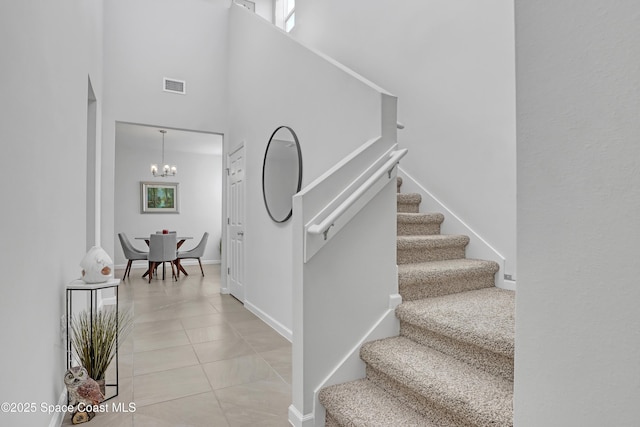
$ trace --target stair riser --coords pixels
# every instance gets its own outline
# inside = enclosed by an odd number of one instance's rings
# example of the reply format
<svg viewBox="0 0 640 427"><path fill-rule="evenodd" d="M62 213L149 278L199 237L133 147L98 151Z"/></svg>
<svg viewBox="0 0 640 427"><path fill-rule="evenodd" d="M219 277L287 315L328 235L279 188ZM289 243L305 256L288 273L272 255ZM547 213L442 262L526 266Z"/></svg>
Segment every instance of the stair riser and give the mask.
<svg viewBox="0 0 640 427"><path fill-rule="evenodd" d="M495 287L495 274L486 273L484 274L472 274L433 279L416 282L413 280L409 283L405 283L402 277L399 277L399 292L402 297L403 301L409 301L426 298L435 297L479 289Z"/></svg>
<svg viewBox="0 0 640 427"><path fill-rule="evenodd" d="M410 339L418 343L432 348L491 374L499 376L509 381L513 381L514 359L471 344L462 342L445 336L441 334L401 321L400 325L400 335Z"/></svg>
<svg viewBox="0 0 640 427"><path fill-rule="evenodd" d="M416 393L412 390L385 374L367 364L366 371L366 378L368 379L391 395L422 415L434 419L438 419L438 427L477 427L477 426L453 414L442 405L436 402Z"/></svg>
<svg viewBox="0 0 640 427"><path fill-rule="evenodd" d="M418 213L419 211L419 203L402 203L398 202L397 205L397 212L404 213Z"/></svg>
<svg viewBox="0 0 640 427"><path fill-rule="evenodd" d="M432 261L439 261L453 259L465 258L465 246L444 246L446 247L425 248L397 249L397 263L400 264L416 263Z"/></svg>
<svg viewBox="0 0 640 427"><path fill-rule="evenodd" d="M398 222L397 227L397 235L401 236L402 235L437 235L441 233L441 229L440 224L434 223L421 224L409 223L402 223Z"/></svg>

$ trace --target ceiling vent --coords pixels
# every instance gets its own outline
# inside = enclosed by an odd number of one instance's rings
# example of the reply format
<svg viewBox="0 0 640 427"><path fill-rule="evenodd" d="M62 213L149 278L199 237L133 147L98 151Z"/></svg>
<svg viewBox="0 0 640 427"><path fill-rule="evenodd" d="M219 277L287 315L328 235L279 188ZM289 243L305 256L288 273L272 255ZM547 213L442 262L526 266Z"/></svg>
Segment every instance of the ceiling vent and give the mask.
<svg viewBox="0 0 640 427"><path fill-rule="evenodd" d="M180 80L165 77L163 80L163 91L179 94L186 94L186 81Z"/></svg>

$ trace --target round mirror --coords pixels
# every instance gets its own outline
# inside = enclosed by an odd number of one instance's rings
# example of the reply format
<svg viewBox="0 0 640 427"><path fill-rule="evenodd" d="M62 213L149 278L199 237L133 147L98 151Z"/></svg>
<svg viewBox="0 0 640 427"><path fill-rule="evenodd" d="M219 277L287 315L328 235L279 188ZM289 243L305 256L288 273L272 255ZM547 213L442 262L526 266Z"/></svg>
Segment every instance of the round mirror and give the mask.
<svg viewBox="0 0 640 427"><path fill-rule="evenodd" d="M302 159L299 142L295 133L292 129L286 126L281 126L276 129L271 136L265 152L262 178L264 202L269 216L276 222L283 223L292 216L292 196L300 190L302 178Z"/></svg>

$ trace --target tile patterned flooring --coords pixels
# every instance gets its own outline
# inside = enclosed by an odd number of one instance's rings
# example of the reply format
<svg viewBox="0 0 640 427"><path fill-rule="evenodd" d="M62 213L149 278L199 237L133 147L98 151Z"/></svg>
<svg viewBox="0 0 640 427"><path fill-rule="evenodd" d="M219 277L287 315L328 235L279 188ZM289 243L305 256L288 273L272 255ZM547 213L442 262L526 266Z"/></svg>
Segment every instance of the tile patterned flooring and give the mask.
<svg viewBox="0 0 640 427"><path fill-rule="evenodd" d="M119 300L121 308L132 307L134 314L134 329L122 344L119 353L119 393L117 397L106 402L111 409L114 404L135 404L135 412L120 412L98 413L88 426L147 427L201 427L288 426L287 413L291 400L291 344L232 297L220 294L220 265L204 265L205 277L201 275L197 265L187 265L188 277L182 276L178 281L152 279L150 284L140 277L145 270L134 269L127 280L122 281L119 288ZM66 415L62 426L71 426L70 415ZM121 270L116 272L116 277L123 276Z"/></svg>

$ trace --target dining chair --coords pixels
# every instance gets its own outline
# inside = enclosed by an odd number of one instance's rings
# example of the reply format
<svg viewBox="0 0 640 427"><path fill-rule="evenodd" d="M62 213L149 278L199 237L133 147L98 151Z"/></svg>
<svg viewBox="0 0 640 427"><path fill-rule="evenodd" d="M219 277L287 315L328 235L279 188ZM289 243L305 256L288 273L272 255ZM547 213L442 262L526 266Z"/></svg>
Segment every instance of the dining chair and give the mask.
<svg viewBox="0 0 640 427"><path fill-rule="evenodd" d="M127 237L125 233L118 233L118 234L125 257L128 261L123 277L123 280L129 276L133 260L147 260L149 252L139 250L134 247L131 243Z"/></svg>
<svg viewBox="0 0 640 427"><path fill-rule="evenodd" d="M201 262L201 257L203 256L209 234L208 232L204 232L203 236L197 246L192 249L184 251L178 251L177 258L179 264L182 259L197 259L199 264L202 275L204 278L204 274ZM178 270L178 276L180 271Z"/></svg>
<svg viewBox="0 0 640 427"><path fill-rule="evenodd" d="M150 248L148 257L149 263L149 284L157 266L161 263L163 264L163 281L165 278L165 271L164 262L170 262L172 270L172 278L178 279L177 278L174 267L174 261L176 260L177 252L176 253L177 241L176 234L171 233L169 234L151 234L150 237L149 248Z"/></svg>

